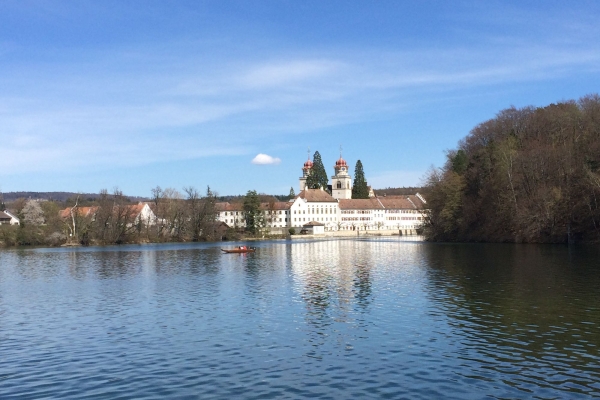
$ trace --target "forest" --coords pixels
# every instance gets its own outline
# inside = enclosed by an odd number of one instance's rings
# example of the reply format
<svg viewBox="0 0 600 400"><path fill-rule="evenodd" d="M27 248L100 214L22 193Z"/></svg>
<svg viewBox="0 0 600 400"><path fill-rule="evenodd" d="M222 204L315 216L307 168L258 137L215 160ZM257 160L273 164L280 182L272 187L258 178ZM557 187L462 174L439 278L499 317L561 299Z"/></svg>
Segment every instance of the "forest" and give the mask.
<svg viewBox="0 0 600 400"><path fill-rule="evenodd" d="M448 151L445 165L440 168L432 168L427 175L424 193L427 199L428 213L425 230L426 238L435 241L470 241L536 243L600 242L600 98L596 93L576 100L564 101L542 107L509 108L499 112L495 117L476 126L458 145L456 149Z"/></svg>

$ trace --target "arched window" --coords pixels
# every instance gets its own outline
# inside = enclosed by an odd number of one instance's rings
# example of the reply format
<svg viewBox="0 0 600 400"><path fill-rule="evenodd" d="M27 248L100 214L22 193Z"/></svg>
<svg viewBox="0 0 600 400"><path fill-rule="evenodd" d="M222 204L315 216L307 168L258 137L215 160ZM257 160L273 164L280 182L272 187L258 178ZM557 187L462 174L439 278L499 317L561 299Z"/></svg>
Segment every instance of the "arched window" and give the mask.
<svg viewBox="0 0 600 400"><path fill-rule="evenodd" d="M342 185L341 181L338 181L337 184L337 188L340 189L341 189Z"/></svg>

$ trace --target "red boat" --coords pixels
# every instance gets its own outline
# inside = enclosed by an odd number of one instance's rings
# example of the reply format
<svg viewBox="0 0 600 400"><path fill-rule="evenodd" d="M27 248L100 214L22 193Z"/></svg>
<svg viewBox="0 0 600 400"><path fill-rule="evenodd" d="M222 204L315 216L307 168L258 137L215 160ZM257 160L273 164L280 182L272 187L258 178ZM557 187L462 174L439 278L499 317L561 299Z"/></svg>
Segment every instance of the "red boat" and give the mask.
<svg viewBox="0 0 600 400"><path fill-rule="evenodd" d="M220 249L225 253L247 253L253 252L257 251L255 247L239 246L238 246L237 248L231 249Z"/></svg>

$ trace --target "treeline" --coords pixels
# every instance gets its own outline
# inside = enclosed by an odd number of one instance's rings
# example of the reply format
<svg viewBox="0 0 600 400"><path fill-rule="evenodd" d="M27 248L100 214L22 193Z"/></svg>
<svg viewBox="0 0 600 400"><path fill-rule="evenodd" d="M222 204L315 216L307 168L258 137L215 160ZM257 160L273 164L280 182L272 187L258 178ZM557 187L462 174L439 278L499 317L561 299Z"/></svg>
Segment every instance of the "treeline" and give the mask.
<svg viewBox="0 0 600 400"><path fill-rule="evenodd" d="M502 111L495 118L478 125L459 144L458 149L448 152L446 165L429 172L425 194L429 212L425 233L430 240L558 243L580 241L599 241L600 237L600 101L599 95L588 95L576 101L566 101L540 108L528 107L518 109L513 107Z"/></svg>
<svg viewBox="0 0 600 400"><path fill-rule="evenodd" d="M0 193L0 198L1 196L5 202L11 202L20 199L46 200L58 202L64 202L78 197L83 200L92 201L97 200L100 195L97 193L86 193L64 192L41 192L22 191L18 192L10 192ZM128 196L133 201L147 201L147 198L135 196Z"/></svg>
<svg viewBox="0 0 600 400"><path fill-rule="evenodd" d="M375 196L393 196L412 195L418 193L423 192L423 187L409 187L393 188L389 187L384 189L374 189Z"/></svg>
<svg viewBox="0 0 600 400"><path fill-rule="evenodd" d="M291 195L271 195L263 193L257 193L259 200L266 203L273 201L287 201L295 197L295 194L290 196ZM244 195L234 195L218 196L216 200L220 202L239 203L243 203L248 194Z"/></svg>
<svg viewBox="0 0 600 400"><path fill-rule="evenodd" d="M204 195L192 187L184 188L183 193L173 189L163 189L156 187L152 192L152 198L149 204L134 202L117 189L112 193L102 189L96 199L76 197L63 202L18 199L6 205L20 218L20 226L0 225L0 245L5 246L28 245L45 245L56 246L66 244L75 245L137 243L141 242L196 241L221 240L224 236L236 234L227 230L217 221L216 196L208 187Z"/></svg>

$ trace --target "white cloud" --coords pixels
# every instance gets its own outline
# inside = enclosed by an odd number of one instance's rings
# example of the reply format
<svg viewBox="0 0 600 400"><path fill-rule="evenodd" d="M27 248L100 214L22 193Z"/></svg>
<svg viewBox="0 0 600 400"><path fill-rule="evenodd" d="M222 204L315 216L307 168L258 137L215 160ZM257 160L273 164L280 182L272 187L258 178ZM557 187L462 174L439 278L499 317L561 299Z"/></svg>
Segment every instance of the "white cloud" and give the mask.
<svg viewBox="0 0 600 400"><path fill-rule="evenodd" d="M276 62L268 64L264 64L251 69L242 77L241 82L244 86L252 88L281 86L287 84L319 78L327 75L333 72L337 69L338 65L330 60L295 60L287 62Z"/></svg>
<svg viewBox="0 0 600 400"><path fill-rule="evenodd" d="M267 155L268 154L259 153L251 162L256 165L275 165L280 164L281 160L281 159Z"/></svg>

